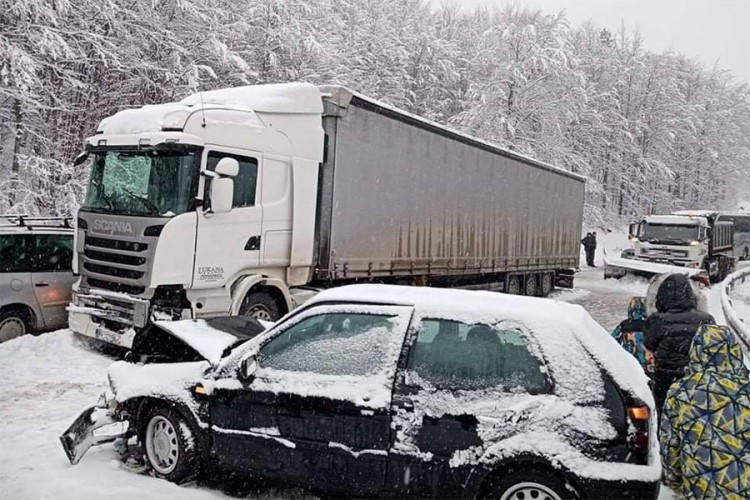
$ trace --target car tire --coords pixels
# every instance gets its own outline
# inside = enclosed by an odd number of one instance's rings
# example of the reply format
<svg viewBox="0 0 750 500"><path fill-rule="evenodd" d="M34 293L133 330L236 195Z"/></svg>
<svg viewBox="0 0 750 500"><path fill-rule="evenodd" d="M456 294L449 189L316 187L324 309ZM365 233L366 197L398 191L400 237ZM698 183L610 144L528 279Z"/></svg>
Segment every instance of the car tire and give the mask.
<svg viewBox="0 0 750 500"><path fill-rule="evenodd" d="M277 321L280 317L279 307L274 298L264 292L253 292L246 296L240 308L239 315L252 318L258 320L273 322Z"/></svg>
<svg viewBox="0 0 750 500"><path fill-rule="evenodd" d="M145 462L154 476L165 479L175 483L181 483L198 475L200 454L197 444L197 437L193 429L185 418L177 411L171 408L155 407L148 412L142 422L140 439L143 447Z"/></svg>
<svg viewBox="0 0 750 500"><path fill-rule="evenodd" d="M23 310L16 308L11 308L0 312L0 343L5 342L24 335L30 331L30 323L27 315Z"/></svg>
<svg viewBox="0 0 750 500"><path fill-rule="evenodd" d="M509 469L491 485L487 498L503 500L569 500L581 498L575 489L553 470L541 467L525 467L521 469Z"/></svg>

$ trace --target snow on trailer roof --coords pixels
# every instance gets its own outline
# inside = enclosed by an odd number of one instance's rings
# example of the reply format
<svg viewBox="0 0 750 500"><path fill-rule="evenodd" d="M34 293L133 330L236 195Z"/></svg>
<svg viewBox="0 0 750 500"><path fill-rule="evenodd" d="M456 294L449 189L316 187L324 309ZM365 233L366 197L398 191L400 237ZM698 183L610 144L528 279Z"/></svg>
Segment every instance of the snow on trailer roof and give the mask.
<svg viewBox="0 0 750 500"><path fill-rule="evenodd" d="M346 107L353 98L361 105L374 108L381 112L385 112L405 121L417 124L423 128L431 129L460 141L465 142L504 156L509 157L552 172L584 182L586 181L586 177L580 175L528 156L501 147L491 142L478 138L428 119L408 112L357 92L343 86L333 85L324 85L319 88L324 97L331 97L338 106Z"/></svg>

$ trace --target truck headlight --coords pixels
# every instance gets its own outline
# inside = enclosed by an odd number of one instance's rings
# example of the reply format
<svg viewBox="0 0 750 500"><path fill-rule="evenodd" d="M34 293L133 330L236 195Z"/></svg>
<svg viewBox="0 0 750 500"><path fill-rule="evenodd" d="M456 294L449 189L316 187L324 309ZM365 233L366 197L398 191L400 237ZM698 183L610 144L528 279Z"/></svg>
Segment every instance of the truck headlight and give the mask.
<svg viewBox="0 0 750 500"><path fill-rule="evenodd" d="M700 244L700 241L694 240L693 239L690 243L691 246L696 246Z"/></svg>

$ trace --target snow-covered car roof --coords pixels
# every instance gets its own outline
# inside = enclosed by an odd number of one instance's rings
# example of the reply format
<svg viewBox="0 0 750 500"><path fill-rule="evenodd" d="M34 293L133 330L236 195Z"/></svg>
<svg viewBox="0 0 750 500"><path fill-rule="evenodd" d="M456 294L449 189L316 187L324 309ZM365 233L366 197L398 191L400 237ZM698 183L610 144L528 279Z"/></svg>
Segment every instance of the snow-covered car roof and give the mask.
<svg viewBox="0 0 750 500"><path fill-rule="evenodd" d="M324 291L309 301L309 305L329 302L364 303L401 305L414 307L419 317L451 319L469 323L495 324L504 321L517 322L528 327L547 355L556 359L554 364L558 368L557 381L572 390L586 391L585 382L587 367L583 360L570 359L575 350L574 342L580 344L613 379L619 387L645 403L653 405L653 400L646 377L634 357L628 355L606 331L580 306L549 299L509 295L491 292L385 285L364 284L339 287Z"/></svg>

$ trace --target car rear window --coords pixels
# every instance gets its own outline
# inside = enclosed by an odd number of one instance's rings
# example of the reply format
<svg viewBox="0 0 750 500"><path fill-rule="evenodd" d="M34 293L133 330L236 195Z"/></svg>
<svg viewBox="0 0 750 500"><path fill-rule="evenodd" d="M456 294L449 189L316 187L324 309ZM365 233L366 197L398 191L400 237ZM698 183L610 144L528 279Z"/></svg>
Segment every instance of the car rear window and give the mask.
<svg viewBox="0 0 750 500"><path fill-rule="evenodd" d="M440 388L470 390L490 388L501 388L510 392L547 393L551 391L552 385L545 363L530 343L528 334L519 327L508 325L489 326L482 324L470 324L448 320L431 319L422 321L416 341L410 350L408 368L421 378Z"/></svg>

